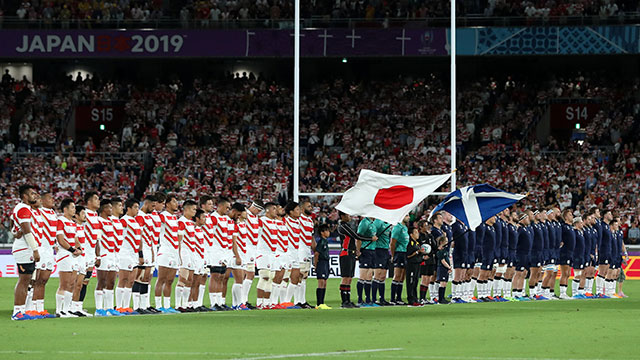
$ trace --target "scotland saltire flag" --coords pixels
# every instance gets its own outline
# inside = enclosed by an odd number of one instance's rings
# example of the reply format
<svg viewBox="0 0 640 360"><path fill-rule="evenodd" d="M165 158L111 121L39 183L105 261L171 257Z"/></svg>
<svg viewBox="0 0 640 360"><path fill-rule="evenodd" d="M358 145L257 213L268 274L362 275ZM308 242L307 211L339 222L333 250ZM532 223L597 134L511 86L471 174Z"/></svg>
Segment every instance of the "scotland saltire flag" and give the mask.
<svg viewBox="0 0 640 360"><path fill-rule="evenodd" d="M469 186L459 189L449 194L430 214L429 219L437 212L444 210L450 213L466 225L473 231L482 223L525 197L527 195L514 194L500 190L486 184L478 184L480 185Z"/></svg>

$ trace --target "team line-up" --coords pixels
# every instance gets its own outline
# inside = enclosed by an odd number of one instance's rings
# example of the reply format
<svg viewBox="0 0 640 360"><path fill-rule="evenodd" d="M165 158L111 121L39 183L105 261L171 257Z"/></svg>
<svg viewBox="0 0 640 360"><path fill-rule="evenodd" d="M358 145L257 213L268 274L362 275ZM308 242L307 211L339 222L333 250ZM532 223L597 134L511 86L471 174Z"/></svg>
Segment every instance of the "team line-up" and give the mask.
<svg viewBox="0 0 640 360"><path fill-rule="evenodd" d="M263 309L312 308L306 301L306 282L313 260L318 278L317 309L329 309L324 300L329 269L328 225L318 227L319 238L315 240L311 203L307 200L282 206L256 200L247 207L221 196L214 207L214 198L204 195L196 202L188 199L182 203L182 216L178 217L179 204L176 196L159 193L147 196L141 203L135 199L100 199L96 192L86 192L83 206L77 206L72 199L65 199L56 207L51 193L38 193L35 187L23 184L19 190L21 201L13 210L14 234L13 255L18 266L19 279L15 289L13 320L24 320L55 317L91 317L82 305L94 267L97 273L95 293L96 316ZM561 215L557 208L542 212L524 211L520 215L506 210L474 231L468 231L463 224L445 212L437 213L431 223L420 221L415 228L408 229L409 217L395 227L379 220L364 218L353 231L350 216L341 212L339 230L342 248L340 259L342 308L405 305L401 298L403 282L407 282L408 305L414 306L447 301L443 295L453 269L452 302L552 299L559 264L561 273L559 298L569 298L566 289L572 265L575 272L573 298L616 296L614 279L619 276L624 248L617 222L609 210L600 221L599 209L591 209L584 220L566 209ZM55 265L61 280L56 291L56 315L48 313L44 305L45 287ZM359 259L358 306L350 301L351 284L356 264ZM385 300L385 279L391 260L394 268L390 302ZM257 269L258 274L256 307L247 300ZM151 271L157 267L154 308L150 303ZM233 273L232 308L226 304L227 283ZM208 275L210 308L203 305ZM596 264L598 268L595 295L591 295ZM171 307L171 296L176 274L175 303ZM523 290L526 276L529 280L529 297ZM420 300L416 289L421 277ZM428 288L431 300L425 297Z"/></svg>

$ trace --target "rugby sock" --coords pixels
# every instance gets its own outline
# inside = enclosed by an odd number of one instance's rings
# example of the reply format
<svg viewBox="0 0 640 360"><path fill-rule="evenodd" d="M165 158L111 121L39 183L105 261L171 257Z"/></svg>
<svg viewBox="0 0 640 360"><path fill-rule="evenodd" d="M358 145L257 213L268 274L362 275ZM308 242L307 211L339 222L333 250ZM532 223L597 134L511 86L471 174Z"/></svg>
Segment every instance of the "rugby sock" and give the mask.
<svg viewBox="0 0 640 360"><path fill-rule="evenodd" d="M131 291L131 292L133 299L133 309L135 310L141 308L140 305L140 301L141 295L140 293L141 283L140 283L136 281L133 285Z"/></svg>
<svg viewBox="0 0 640 360"><path fill-rule="evenodd" d="M175 289L175 307L176 309L181 308L183 308L183 302L182 304L183 298L183 293L185 288L181 286L176 286Z"/></svg>
<svg viewBox="0 0 640 360"><path fill-rule="evenodd" d="M363 296L362 298L365 283L364 280L360 279L357 282L357 289L358 299L358 303L363 303Z"/></svg>
<svg viewBox="0 0 640 360"><path fill-rule="evenodd" d="M603 294L605 278L600 275L599 274L596 278L596 294Z"/></svg>
<svg viewBox="0 0 640 360"><path fill-rule="evenodd" d="M286 289L286 293L285 295L284 302L291 302L291 301L294 297L295 290L296 285L295 285L291 282L290 282Z"/></svg>
<svg viewBox="0 0 640 360"><path fill-rule="evenodd" d="M377 280L373 280L372 282L372 286L371 290L372 294L372 300L373 302L377 302L378 300L378 296L377 298L378 292L378 282Z"/></svg>
<svg viewBox="0 0 640 360"><path fill-rule="evenodd" d="M486 280L486 296L489 297L492 295L491 293L493 286L493 279L490 279ZM495 297L495 294L494 295Z"/></svg>
<svg viewBox="0 0 640 360"><path fill-rule="evenodd" d="M456 281L452 281L451 284L451 291L452 299L454 299L458 298L458 282Z"/></svg>
<svg viewBox="0 0 640 360"><path fill-rule="evenodd" d="M341 284L339 288L340 290L341 300L342 304L344 304L348 302L346 298L346 294L345 287L348 285L345 285Z"/></svg>
<svg viewBox="0 0 640 360"><path fill-rule="evenodd" d="M78 311L76 312L82 311L82 303L78 301L72 301L72 307L73 311Z"/></svg>
<svg viewBox="0 0 640 360"><path fill-rule="evenodd" d="M585 286L586 292L591 293L593 292L593 281L594 281L593 277L589 277L586 279L586 283Z"/></svg>
<svg viewBox="0 0 640 360"><path fill-rule="evenodd" d="M324 304L324 298L326 290L327 289L321 288L317 288L316 291L316 298L317 306Z"/></svg>
<svg viewBox="0 0 640 360"><path fill-rule="evenodd" d="M187 307L189 306L189 299L191 292L191 288L187 287L185 287L183 288L182 301L182 306L186 308Z"/></svg>
<svg viewBox="0 0 640 360"><path fill-rule="evenodd" d="M261 298L257 298L256 305L257 307L261 307L263 304L263 299Z"/></svg>
<svg viewBox="0 0 640 360"><path fill-rule="evenodd" d="M143 283L141 286L140 297L140 301L142 308L146 309L151 307L150 304L149 284Z"/></svg>
<svg viewBox="0 0 640 360"><path fill-rule="evenodd" d="M532 297L536 296L536 292L535 285L529 285L529 296Z"/></svg>
<svg viewBox="0 0 640 360"><path fill-rule="evenodd" d="M472 298L473 296L477 286L477 278L473 277L472 277L471 282L471 286ZM479 294L478 295L479 297Z"/></svg>
<svg viewBox="0 0 640 360"><path fill-rule="evenodd" d="M136 310L141 308L140 303L141 296L139 292L131 292L132 297L133 301L133 309ZM135 284L134 285L135 287Z"/></svg>
<svg viewBox="0 0 640 360"><path fill-rule="evenodd" d="M351 285L345 285L345 293L346 301L350 303L351 301L350 294L351 296Z"/></svg>
<svg viewBox="0 0 640 360"><path fill-rule="evenodd" d="M365 281L364 284L365 302L367 303L371 303L371 297L372 285L372 281Z"/></svg>
<svg viewBox="0 0 640 360"><path fill-rule="evenodd" d="M248 301L248 295L251 289L251 287L253 283L253 281L248 279L245 279L242 284L242 303L247 303ZM205 287L201 284L201 288ZM203 291L202 289L201 292Z"/></svg>
<svg viewBox="0 0 640 360"><path fill-rule="evenodd" d="M104 309L103 304L103 294L104 296L103 290L95 290L94 292L95 300L96 310L102 310Z"/></svg>
<svg viewBox="0 0 640 360"><path fill-rule="evenodd" d="M272 304L279 304L280 286L280 284L276 284L274 283L272 287L272 290L270 298Z"/></svg>
<svg viewBox="0 0 640 360"><path fill-rule="evenodd" d="M72 310L71 306L73 294L72 292L65 291L64 296L63 311L68 312Z"/></svg>
<svg viewBox="0 0 640 360"><path fill-rule="evenodd" d="M438 292L438 299L439 303L444 303L445 301L445 297L446 287L439 287Z"/></svg>
<svg viewBox="0 0 640 360"><path fill-rule="evenodd" d="M585 289L583 287L579 287L578 290L578 295L584 295L585 293Z"/></svg>
<svg viewBox="0 0 640 360"><path fill-rule="evenodd" d="M512 292L511 294L512 289L511 288L512 281L509 279L503 279L503 291L504 297L512 297Z"/></svg>
<svg viewBox="0 0 640 360"><path fill-rule="evenodd" d="M542 296L547 297L548 299L549 295L549 288L545 286L543 287L542 288Z"/></svg>
<svg viewBox="0 0 640 360"><path fill-rule="evenodd" d="M31 287L29 287L26 299L25 306L26 311L31 311L35 310L35 304L33 300L33 288Z"/></svg>
<svg viewBox="0 0 640 360"><path fill-rule="evenodd" d="M216 305L216 297L215 293L209 293L210 302L210 306L213 307Z"/></svg>
<svg viewBox="0 0 640 360"><path fill-rule="evenodd" d="M536 288L536 294L538 295L542 295L541 288L542 290L542 282L541 280L537 283Z"/></svg>
<svg viewBox="0 0 640 360"><path fill-rule="evenodd" d="M398 282L397 287L397 292L396 296L397 296L396 300L398 301L402 301L402 300L403 282Z"/></svg>
<svg viewBox="0 0 640 360"><path fill-rule="evenodd" d="M239 305L242 304L242 284L236 283L235 282L232 286L232 304L234 307Z"/></svg>
<svg viewBox="0 0 640 360"><path fill-rule="evenodd" d="M396 297L397 287L397 283L394 281L392 281L391 288L391 295L390 299L393 303L395 301Z"/></svg>
<svg viewBox="0 0 640 360"><path fill-rule="evenodd" d="M118 287L117 289L116 287L116 308L124 308L123 304L124 288L122 288Z"/></svg>
<svg viewBox="0 0 640 360"><path fill-rule="evenodd" d="M378 287L378 291L380 298L381 301L385 301L385 281L383 280L384 281L380 281Z"/></svg>
<svg viewBox="0 0 640 360"><path fill-rule="evenodd" d="M56 313L59 313L64 310L63 309L64 298L64 294L60 294L56 293Z"/></svg>
<svg viewBox="0 0 640 360"><path fill-rule="evenodd" d="M421 284L420 287L420 300L424 300L426 299L426 295L428 287L424 285Z"/></svg>
<svg viewBox="0 0 640 360"><path fill-rule="evenodd" d="M163 308L162 296L155 296L155 304L156 308Z"/></svg>
<svg viewBox="0 0 640 360"><path fill-rule="evenodd" d="M83 285L80 292L79 300L82 302L84 301L86 294L87 284L83 284Z"/></svg>
<svg viewBox="0 0 640 360"><path fill-rule="evenodd" d="M572 282L572 296L574 296L578 295L578 289L580 281L578 279L574 278Z"/></svg>
<svg viewBox="0 0 640 360"><path fill-rule="evenodd" d="M170 297L163 297L163 304L165 309L167 309L171 308L171 307L170 303L171 299Z"/></svg>
<svg viewBox="0 0 640 360"><path fill-rule="evenodd" d="M431 300L435 299L437 298L438 288L438 284L437 284L434 282L433 282L429 284L429 293Z"/></svg>
<svg viewBox="0 0 640 360"><path fill-rule="evenodd" d="M44 310L44 300L40 299L42 300L37 300L35 301L36 307L36 311L39 312L43 312Z"/></svg>
<svg viewBox="0 0 640 360"><path fill-rule="evenodd" d="M305 304L306 302L307 304L306 297L306 279L302 279L300 285L301 289L300 294L301 292L301 303Z"/></svg>
<svg viewBox="0 0 640 360"><path fill-rule="evenodd" d="M567 294L567 290L568 286L566 285L560 285L560 296L566 296Z"/></svg>
<svg viewBox="0 0 640 360"><path fill-rule="evenodd" d="M24 311L24 306L22 305L14 305L13 315L14 314L19 313L23 313Z"/></svg>
<svg viewBox="0 0 640 360"><path fill-rule="evenodd" d="M205 291L206 286L204 285L199 285L199 289L197 301L197 307L203 306L203 302Z"/></svg>
<svg viewBox="0 0 640 360"><path fill-rule="evenodd" d="M496 277L493 282L493 295L496 296L501 296L502 281L503 281L501 277Z"/></svg>
<svg viewBox="0 0 640 360"><path fill-rule="evenodd" d="M105 288L104 293L104 308L106 308L106 310L110 310L114 309L114 291L112 290L106 290Z"/></svg>

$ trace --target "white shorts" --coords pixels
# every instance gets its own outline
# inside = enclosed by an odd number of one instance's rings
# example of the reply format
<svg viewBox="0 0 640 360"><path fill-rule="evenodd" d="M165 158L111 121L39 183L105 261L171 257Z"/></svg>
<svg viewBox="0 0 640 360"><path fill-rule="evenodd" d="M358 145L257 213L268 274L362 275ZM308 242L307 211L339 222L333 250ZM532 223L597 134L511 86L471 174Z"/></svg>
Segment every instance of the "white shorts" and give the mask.
<svg viewBox="0 0 640 360"><path fill-rule="evenodd" d="M197 256L194 256L194 268L195 266L194 274L197 275L202 275L206 274L205 269L205 262L203 257L202 259L199 255L195 255Z"/></svg>
<svg viewBox="0 0 640 360"><path fill-rule="evenodd" d="M291 267L292 268L300 269L300 264L299 253L297 252L293 253L293 251L289 256Z"/></svg>
<svg viewBox="0 0 640 360"><path fill-rule="evenodd" d="M182 247L180 254L181 261L181 265L180 268L185 268L183 269L195 271L195 259L194 255L190 250L183 248Z"/></svg>
<svg viewBox="0 0 640 360"><path fill-rule="evenodd" d="M138 255L131 252L127 252L123 251L118 254L118 266L119 270L133 271L138 264Z"/></svg>
<svg viewBox="0 0 640 360"><path fill-rule="evenodd" d="M158 254L157 259L157 266L162 267L173 269L179 269L181 264L180 263L180 259L177 251L169 251L167 252L162 252Z"/></svg>
<svg viewBox="0 0 640 360"><path fill-rule="evenodd" d="M279 270L283 270L290 269L291 267L291 263L289 255L286 253L278 253L280 254L276 254L274 260L272 269L277 271Z"/></svg>
<svg viewBox="0 0 640 360"><path fill-rule="evenodd" d="M66 250L62 249L56 255L56 264L58 272L67 272L78 271L78 264L77 257L74 257L72 253Z"/></svg>
<svg viewBox="0 0 640 360"><path fill-rule="evenodd" d="M25 244L19 244L16 242L14 242L12 248L12 253L15 260L17 264L26 264L33 263L34 261L33 251ZM21 242L24 243L24 241Z"/></svg>
<svg viewBox="0 0 640 360"><path fill-rule="evenodd" d="M246 266L245 270L248 272L255 273L255 263L248 263Z"/></svg>
<svg viewBox="0 0 640 360"><path fill-rule="evenodd" d="M38 250L40 257L40 261L36 263L36 270L47 270L52 271L56 263L54 252L52 247L46 246L48 247L40 247ZM66 251L65 249L60 251Z"/></svg>
<svg viewBox="0 0 640 360"><path fill-rule="evenodd" d="M86 273L87 268L86 264L86 260L84 255L83 255L76 257L76 258L78 269L78 274L80 274L85 275Z"/></svg>
<svg viewBox="0 0 640 360"><path fill-rule="evenodd" d="M300 264L300 272L303 274L307 274L309 273L311 269L311 265L310 261L306 261L301 263Z"/></svg>
<svg viewBox="0 0 640 360"><path fill-rule="evenodd" d="M224 249L226 250L212 249L215 251L210 252L209 255L209 266L225 266L229 265L232 254L230 254L228 250Z"/></svg>
<svg viewBox="0 0 640 360"><path fill-rule="evenodd" d="M142 249L144 265L142 265L146 267L150 267L154 265L153 257L153 252L152 248L143 245ZM138 257L137 254L136 257Z"/></svg>
<svg viewBox="0 0 640 360"><path fill-rule="evenodd" d="M238 254L240 255L241 264L239 265L236 264L236 259L235 254L230 260L228 266L229 268L234 269L245 270L246 268L246 261L242 253Z"/></svg>
<svg viewBox="0 0 640 360"><path fill-rule="evenodd" d="M97 270L102 271L118 271L116 254L114 253L106 253L106 254L100 256L100 264L97 269Z"/></svg>
<svg viewBox="0 0 640 360"><path fill-rule="evenodd" d="M273 270L273 259L274 255L272 254L261 254L256 257L256 261L255 264L258 269L263 270Z"/></svg>
<svg viewBox="0 0 640 360"><path fill-rule="evenodd" d="M95 265L95 258L96 260L95 253L95 248L88 247L84 250L85 254L84 252L85 269L93 268Z"/></svg>
<svg viewBox="0 0 640 360"><path fill-rule="evenodd" d="M298 259L299 263L307 262L311 263L312 256L310 248L305 245L301 245L298 251Z"/></svg>

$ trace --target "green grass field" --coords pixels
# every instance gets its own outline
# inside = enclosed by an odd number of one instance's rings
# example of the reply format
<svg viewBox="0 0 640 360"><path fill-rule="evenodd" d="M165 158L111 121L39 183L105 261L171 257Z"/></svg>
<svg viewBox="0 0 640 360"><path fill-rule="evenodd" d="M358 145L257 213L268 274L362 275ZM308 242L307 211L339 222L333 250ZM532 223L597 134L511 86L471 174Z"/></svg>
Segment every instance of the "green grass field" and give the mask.
<svg viewBox="0 0 640 360"><path fill-rule="evenodd" d="M639 359L640 351L634 329L640 315L640 281L626 281L625 286L626 299L437 305L420 308L395 307L339 310L338 280L332 279L328 283L327 302L334 310L292 310L248 311L104 318L51 319L31 321L11 321L12 296L15 279L0 278L0 327L2 331L0 359L285 359L289 358L450 359L496 360L507 359ZM53 278L47 289L46 307L52 312L55 306L54 293L58 280ZM307 289L309 303L315 303L315 280L310 280ZM93 311L93 279L84 307ZM255 287L250 299L255 299Z"/></svg>

